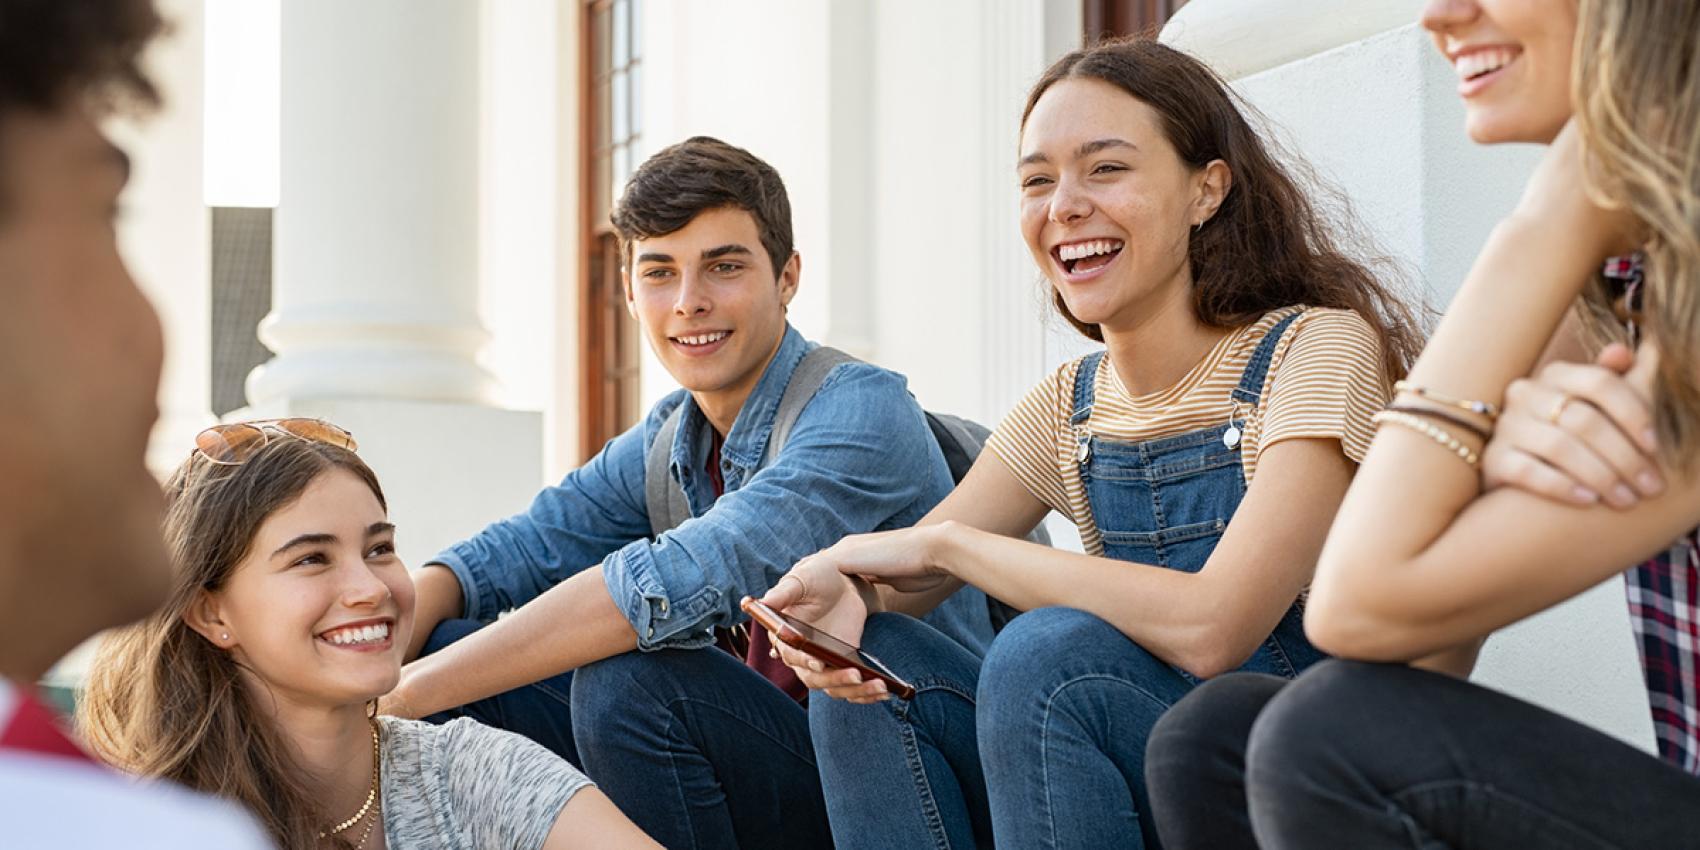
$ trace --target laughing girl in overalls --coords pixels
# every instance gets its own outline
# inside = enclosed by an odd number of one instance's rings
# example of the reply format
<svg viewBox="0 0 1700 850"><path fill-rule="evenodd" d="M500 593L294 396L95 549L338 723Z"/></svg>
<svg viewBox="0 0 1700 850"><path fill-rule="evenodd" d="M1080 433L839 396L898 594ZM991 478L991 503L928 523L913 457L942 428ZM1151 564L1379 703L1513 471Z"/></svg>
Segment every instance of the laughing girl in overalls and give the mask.
<svg viewBox="0 0 1700 850"><path fill-rule="evenodd" d="M1322 657L1303 637L1300 600L1333 515L1371 436L1371 420L1420 343L1410 314L1370 271L1347 256L1303 191L1245 121L1222 82L1200 62L1152 41L1132 41L1076 51L1055 64L1032 90L1023 116L1018 168L1022 233L1065 318L1107 349L1064 365L1030 391L1001 424L963 483L915 529L852 537L798 564L765 601L860 645L918 688L913 700L886 699L884 684L784 651L807 685L835 698L811 701L810 719L837 847L989 847L1087 847L1155 847L1142 774L1146 735L1161 714L1202 680L1237 668L1293 676ZM965 582L1019 610L983 660L915 618ZM1078 525L1085 554L1040 547L1020 540L1052 509ZM878 586L869 594L847 576L864 576Z"/></svg>

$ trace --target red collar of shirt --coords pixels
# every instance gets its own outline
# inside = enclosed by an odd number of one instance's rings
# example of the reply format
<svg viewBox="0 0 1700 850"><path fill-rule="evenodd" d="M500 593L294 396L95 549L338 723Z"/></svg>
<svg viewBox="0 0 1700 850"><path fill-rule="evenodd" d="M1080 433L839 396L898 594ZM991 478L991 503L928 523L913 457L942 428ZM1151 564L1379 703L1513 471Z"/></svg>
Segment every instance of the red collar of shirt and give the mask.
<svg viewBox="0 0 1700 850"><path fill-rule="evenodd" d="M63 758L92 763L93 759L62 730L59 716L27 690L17 688L0 680L0 698L10 691L11 705L0 709L0 753L19 752ZM0 706L4 706L6 700L0 700Z"/></svg>

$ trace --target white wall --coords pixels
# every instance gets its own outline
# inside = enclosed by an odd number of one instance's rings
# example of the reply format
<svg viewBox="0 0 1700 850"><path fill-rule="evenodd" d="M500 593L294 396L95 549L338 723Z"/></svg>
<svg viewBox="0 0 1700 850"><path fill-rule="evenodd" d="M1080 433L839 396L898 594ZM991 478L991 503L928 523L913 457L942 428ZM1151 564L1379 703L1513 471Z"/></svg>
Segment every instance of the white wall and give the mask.
<svg viewBox="0 0 1700 850"><path fill-rule="evenodd" d="M558 251L569 254L573 245L556 245L558 200L555 189L559 143L558 120L563 94L556 71L558 42L557 3L551 0L483 0L480 105L480 311L492 338L481 356L500 382L502 407L540 411L547 408L553 360L549 337L557 301L554 277Z"/></svg>
<svg viewBox="0 0 1700 850"><path fill-rule="evenodd" d="M795 244L802 257L801 287L789 310L791 320L804 335L819 339L826 330L832 280L829 152L833 142L829 106L830 0L725 0L711 4L687 0L651 0L643 4L642 55L644 74L641 92L642 138L634 164L666 146L694 135L709 135L746 149L770 163L783 178L791 198ZM644 343L641 400L644 410L676 386Z"/></svg>
<svg viewBox="0 0 1700 850"><path fill-rule="evenodd" d="M480 360L499 380L499 404L506 409L543 411L543 481L556 481L578 462L577 310L579 238L577 230L578 131L578 6L556 0L482 0L480 119L480 315L491 336Z"/></svg>

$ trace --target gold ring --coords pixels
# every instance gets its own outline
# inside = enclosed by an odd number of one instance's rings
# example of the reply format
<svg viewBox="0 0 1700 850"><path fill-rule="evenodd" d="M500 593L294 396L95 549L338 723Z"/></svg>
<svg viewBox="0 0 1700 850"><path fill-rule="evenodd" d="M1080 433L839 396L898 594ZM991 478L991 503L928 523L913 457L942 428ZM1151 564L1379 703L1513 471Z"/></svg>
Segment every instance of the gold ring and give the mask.
<svg viewBox="0 0 1700 850"><path fill-rule="evenodd" d="M1547 414L1546 419L1550 424L1557 425L1558 421L1566 407L1574 397L1569 394L1561 392L1556 402Z"/></svg>
<svg viewBox="0 0 1700 850"><path fill-rule="evenodd" d="M808 590L806 582L798 576L788 573L780 578L779 582L789 579L796 581L800 587L800 595L797 601L800 602L808 598ZM778 582L775 585L776 588Z"/></svg>

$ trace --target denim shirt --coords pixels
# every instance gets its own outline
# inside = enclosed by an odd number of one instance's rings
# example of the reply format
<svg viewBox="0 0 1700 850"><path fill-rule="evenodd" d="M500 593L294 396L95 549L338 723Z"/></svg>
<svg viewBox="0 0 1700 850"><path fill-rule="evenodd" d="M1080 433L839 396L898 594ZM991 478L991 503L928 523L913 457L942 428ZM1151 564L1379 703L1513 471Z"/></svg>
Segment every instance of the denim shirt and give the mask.
<svg viewBox="0 0 1700 850"><path fill-rule="evenodd" d="M713 630L743 621L737 602L743 595L760 596L800 559L853 534L912 526L953 488L946 462L901 374L856 361L836 366L797 420L784 446L770 465L762 466L779 401L799 361L815 345L791 327L720 447L724 494L717 499L706 469L712 426L686 390L673 392L653 408L643 422L608 443L595 457L537 496L527 511L497 522L432 559L452 569L464 591L464 617L486 621L523 604L579 571L600 563L610 595L637 633L639 649L696 648L713 644ZM667 416L681 405L684 411L670 451L671 474L682 486L693 518L652 540L645 498L645 456ZM977 589L963 588L926 618L976 654L983 654L993 635L985 598Z"/></svg>

